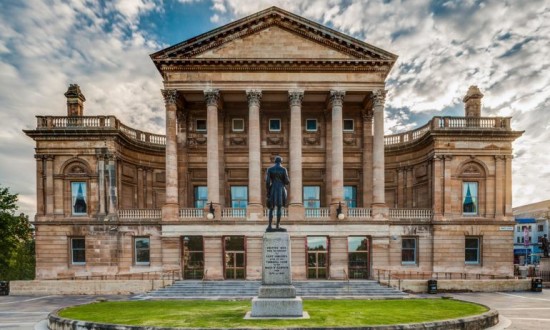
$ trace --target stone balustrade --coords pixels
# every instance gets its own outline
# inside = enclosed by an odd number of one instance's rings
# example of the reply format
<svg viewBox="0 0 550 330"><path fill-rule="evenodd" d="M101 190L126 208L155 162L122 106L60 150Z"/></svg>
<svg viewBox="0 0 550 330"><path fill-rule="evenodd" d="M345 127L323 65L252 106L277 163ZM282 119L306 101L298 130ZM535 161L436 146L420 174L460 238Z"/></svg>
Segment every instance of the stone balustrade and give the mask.
<svg viewBox="0 0 550 330"><path fill-rule="evenodd" d="M308 219L329 219L330 217L330 209L327 207L323 208L305 208L305 218Z"/></svg>
<svg viewBox="0 0 550 330"><path fill-rule="evenodd" d="M162 218L162 213L160 209L123 209L117 211L119 219L160 219Z"/></svg>
<svg viewBox="0 0 550 330"><path fill-rule="evenodd" d="M222 219L245 219L246 217L246 208L223 208L222 211Z"/></svg>
<svg viewBox="0 0 550 330"><path fill-rule="evenodd" d="M282 208L281 213L282 213L281 216L283 218L287 218L288 216L288 209L286 208ZM266 208L264 210L264 217L267 219L269 215L269 210L270 209ZM276 216L276 209L274 209L274 219Z"/></svg>
<svg viewBox="0 0 550 330"><path fill-rule="evenodd" d="M182 219L190 219L203 218L204 216L204 209L200 208L183 208L179 210L179 218Z"/></svg>
<svg viewBox="0 0 550 330"><path fill-rule="evenodd" d="M392 220L412 219L419 220L424 220L428 221L431 220L433 213L432 209L389 209L389 218Z"/></svg>
<svg viewBox="0 0 550 330"><path fill-rule="evenodd" d="M347 217L351 219L371 219L372 215L372 210L369 208L349 208Z"/></svg>

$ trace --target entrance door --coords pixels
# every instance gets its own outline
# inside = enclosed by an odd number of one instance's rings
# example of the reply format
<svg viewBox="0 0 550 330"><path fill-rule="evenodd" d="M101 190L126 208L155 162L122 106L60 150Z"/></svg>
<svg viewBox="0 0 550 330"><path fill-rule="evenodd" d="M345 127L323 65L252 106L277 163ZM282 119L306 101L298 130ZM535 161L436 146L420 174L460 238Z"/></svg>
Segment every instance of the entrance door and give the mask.
<svg viewBox="0 0 550 330"><path fill-rule="evenodd" d="M308 236L307 239L307 279L327 279L329 274L328 269L329 262L328 261L328 237L324 236Z"/></svg>
<svg viewBox="0 0 550 330"><path fill-rule="evenodd" d="M368 237L364 236L352 236L348 238L348 275L350 279L369 279L369 241Z"/></svg>
<svg viewBox="0 0 550 330"><path fill-rule="evenodd" d="M182 251L183 273L183 279L202 279L204 275L204 255L203 236L183 236L182 239Z"/></svg>
<svg viewBox="0 0 550 330"><path fill-rule="evenodd" d="M246 279L246 263L245 236L226 236L223 238L224 242L224 273L225 279Z"/></svg>

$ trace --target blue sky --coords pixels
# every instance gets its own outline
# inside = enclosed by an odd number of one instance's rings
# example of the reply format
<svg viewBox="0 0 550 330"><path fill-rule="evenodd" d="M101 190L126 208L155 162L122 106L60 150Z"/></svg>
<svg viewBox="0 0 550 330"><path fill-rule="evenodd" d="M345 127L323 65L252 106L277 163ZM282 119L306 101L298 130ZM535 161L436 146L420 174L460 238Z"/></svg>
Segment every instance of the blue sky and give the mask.
<svg viewBox="0 0 550 330"><path fill-rule="evenodd" d="M484 93L483 116L513 116L512 127L527 132L514 144L513 189L515 206L550 198L550 110L550 10L548 1L456 0L434 1L360 0L108 0L3 0L0 15L0 121L4 123L0 136L0 183L20 195L21 210L31 215L35 213L35 179L34 142L20 130L35 128L35 115L66 115L64 94L69 83L78 83L86 96L85 115L113 114L131 127L163 134L164 108L160 91L163 81L150 60L149 54L270 6L275 5L399 55L387 83L386 126L388 133L404 131L424 124L434 115L463 115L463 105L461 100L470 85L477 84Z"/></svg>

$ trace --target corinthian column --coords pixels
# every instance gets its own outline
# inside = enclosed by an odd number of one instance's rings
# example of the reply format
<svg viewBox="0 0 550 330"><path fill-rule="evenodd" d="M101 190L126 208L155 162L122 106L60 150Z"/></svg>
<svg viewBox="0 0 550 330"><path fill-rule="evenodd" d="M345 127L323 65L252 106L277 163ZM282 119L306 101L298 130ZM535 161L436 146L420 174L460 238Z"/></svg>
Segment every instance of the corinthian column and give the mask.
<svg viewBox="0 0 550 330"><path fill-rule="evenodd" d="M249 161L249 204L247 210L247 220L260 220L263 214L261 187L262 178L261 171L260 127L260 103L262 95L261 90L246 90L249 108L248 129Z"/></svg>
<svg viewBox="0 0 550 330"><path fill-rule="evenodd" d="M331 204L337 204L344 201L343 194L343 125L342 114L343 102L346 91L332 90L330 92L330 100L332 107L331 139L332 143L331 181L332 193Z"/></svg>
<svg viewBox="0 0 550 330"><path fill-rule="evenodd" d="M162 216L163 220L174 221L178 219L178 185L177 162L177 129L176 112L177 108L176 104L177 98L177 89L163 89L162 94L164 98L166 111L166 146L165 150L166 154L165 159L165 164L166 168L165 175L165 204L162 209Z"/></svg>
<svg viewBox="0 0 550 330"><path fill-rule="evenodd" d="M374 132L373 139L373 216L376 218L383 218L385 215L383 209L386 209L385 200L385 186L384 143L384 107L386 91L382 89L373 91ZM374 210L376 207L380 210Z"/></svg>
<svg viewBox="0 0 550 330"><path fill-rule="evenodd" d="M290 187L289 210L289 216L294 220L300 220L304 218L304 213L302 195L302 131L301 108L304 92L303 90L291 90L288 94L290 109L289 164Z"/></svg>
<svg viewBox="0 0 550 330"><path fill-rule="evenodd" d="M220 95L218 89L209 89L204 91L205 99L207 107L207 178L208 200L216 206L216 209L219 209L220 194L219 183L219 154L218 131L218 104ZM215 215L215 219L220 217Z"/></svg>

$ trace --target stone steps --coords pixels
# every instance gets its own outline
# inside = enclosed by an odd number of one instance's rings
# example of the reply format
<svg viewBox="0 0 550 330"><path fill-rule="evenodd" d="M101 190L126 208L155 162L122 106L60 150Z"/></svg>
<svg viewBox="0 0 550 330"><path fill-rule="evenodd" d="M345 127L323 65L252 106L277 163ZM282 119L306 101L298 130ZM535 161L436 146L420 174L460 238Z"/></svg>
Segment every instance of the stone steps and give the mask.
<svg viewBox="0 0 550 330"><path fill-rule="evenodd" d="M158 299L200 297L253 297L258 295L258 290L260 286L260 281L177 281L173 285L153 291L143 296L152 299ZM393 288L389 288L381 285L375 281L365 280L345 282L341 281L329 281L297 281L293 282L298 296L305 297L355 297L359 296L364 297L404 297L408 295Z"/></svg>

